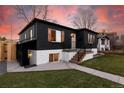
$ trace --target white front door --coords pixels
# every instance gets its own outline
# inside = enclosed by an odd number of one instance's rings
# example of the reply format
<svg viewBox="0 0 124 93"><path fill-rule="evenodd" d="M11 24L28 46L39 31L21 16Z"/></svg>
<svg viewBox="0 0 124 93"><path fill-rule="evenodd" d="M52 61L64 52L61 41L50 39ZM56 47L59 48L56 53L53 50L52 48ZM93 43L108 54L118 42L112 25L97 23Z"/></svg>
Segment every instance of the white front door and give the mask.
<svg viewBox="0 0 124 93"><path fill-rule="evenodd" d="M76 48L76 35L77 34L73 33L71 35L71 48L74 49Z"/></svg>

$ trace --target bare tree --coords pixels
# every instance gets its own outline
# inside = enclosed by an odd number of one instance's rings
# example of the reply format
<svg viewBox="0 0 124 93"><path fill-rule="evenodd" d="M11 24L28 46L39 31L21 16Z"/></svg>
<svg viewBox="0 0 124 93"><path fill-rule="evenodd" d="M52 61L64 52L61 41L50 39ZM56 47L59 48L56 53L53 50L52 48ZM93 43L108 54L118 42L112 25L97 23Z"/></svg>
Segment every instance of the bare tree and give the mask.
<svg viewBox="0 0 124 93"><path fill-rule="evenodd" d="M85 28L92 29L96 22L96 17L93 12L94 11L92 11L89 9L83 9L79 8L77 14L73 16L72 17L72 23L75 27L80 28Z"/></svg>
<svg viewBox="0 0 124 93"><path fill-rule="evenodd" d="M21 6L17 6L13 7L15 8L17 12L17 16L21 19L25 21L27 23L29 23L32 19L40 17L42 20L49 20L48 17L48 6L46 5L38 6L38 5L24 6L19 5ZM29 12L26 11L30 11L30 14L29 16ZM27 10L28 9L30 10Z"/></svg>

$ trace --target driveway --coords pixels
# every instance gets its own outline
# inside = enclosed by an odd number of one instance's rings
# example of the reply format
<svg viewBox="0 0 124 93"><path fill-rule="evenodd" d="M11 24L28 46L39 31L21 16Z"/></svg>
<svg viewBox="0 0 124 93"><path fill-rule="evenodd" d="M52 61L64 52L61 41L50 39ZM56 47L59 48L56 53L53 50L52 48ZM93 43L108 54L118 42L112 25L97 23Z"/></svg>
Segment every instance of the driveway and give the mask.
<svg viewBox="0 0 124 93"><path fill-rule="evenodd" d="M56 70L67 69L71 69L69 65L65 62L56 62L43 64L36 66L28 68L26 68L19 66L20 65L16 62L11 62L13 63L8 63L7 66L7 71L10 72L23 72L36 71L41 71L52 70Z"/></svg>
<svg viewBox="0 0 124 93"><path fill-rule="evenodd" d="M7 67L6 62L0 62L0 75L6 73L7 71Z"/></svg>
<svg viewBox="0 0 124 93"><path fill-rule="evenodd" d="M12 62L7 62L7 72L17 71L15 70L19 69L23 69L25 67L21 67L18 62L14 61Z"/></svg>

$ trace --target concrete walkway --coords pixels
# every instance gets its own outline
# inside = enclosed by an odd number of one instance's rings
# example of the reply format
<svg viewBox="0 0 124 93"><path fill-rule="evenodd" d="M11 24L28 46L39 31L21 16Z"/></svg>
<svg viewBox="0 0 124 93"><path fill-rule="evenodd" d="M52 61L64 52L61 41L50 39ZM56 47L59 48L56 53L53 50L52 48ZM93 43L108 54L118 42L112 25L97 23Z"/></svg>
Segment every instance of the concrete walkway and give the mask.
<svg viewBox="0 0 124 93"><path fill-rule="evenodd" d="M8 66L7 69L8 72L24 72L37 71L41 71L52 70L56 70L67 69L71 69L69 66L62 62L57 62L55 63L51 63L43 64L36 66L28 68L21 67L18 65L16 64L18 63L10 63L6 66Z"/></svg>
<svg viewBox="0 0 124 93"><path fill-rule="evenodd" d="M29 68L20 67L19 64L15 63L10 63L6 66L8 66L7 69L8 67L7 71L10 72L25 72L36 71L40 71L53 70L57 70L68 69L72 69L79 70L79 71L94 75L100 77L114 82L119 83L123 85L124 85L124 77L112 74L105 72L104 72L97 70L86 67L71 63L67 62L57 62L55 63L50 63L44 64Z"/></svg>
<svg viewBox="0 0 124 93"><path fill-rule="evenodd" d="M118 75L110 74L111 73L104 72L97 70L86 67L74 64L70 63L68 65L72 68L77 70L91 74L105 79L118 83L124 85L124 77Z"/></svg>

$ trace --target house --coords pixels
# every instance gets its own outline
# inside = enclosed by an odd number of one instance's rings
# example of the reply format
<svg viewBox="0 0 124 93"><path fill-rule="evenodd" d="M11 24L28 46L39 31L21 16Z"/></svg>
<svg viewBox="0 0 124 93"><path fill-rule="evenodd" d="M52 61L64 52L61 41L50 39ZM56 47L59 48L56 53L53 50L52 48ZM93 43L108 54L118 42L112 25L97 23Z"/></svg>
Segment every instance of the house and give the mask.
<svg viewBox="0 0 124 93"><path fill-rule="evenodd" d="M118 40L119 38L117 32L110 32L108 33L107 34L108 38L109 36L110 42L110 46L111 44L110 49L114 50L112 49L116 49L116 45L118 48Z"/></svg>
<svg viewBox="0 0 124 93"><path fill-rule="evenodd" d="M0 44L0 62L4 61L11 62L16 60L16 41L12 40L8 40L2 41L1 39Z"/></svg>
<svg viewBox="0 0 124 93"><path fill-rule="evenodd" d="M100 35L99 33L97 37L98 39L98 46L97 44L98 51L103 51L110 50L110 40L108 36L106 34L102 33Z"/></svg>
<svg viewBox="0 0 124 93"><path fill-rule="evenodd" d="M35 18L26 26L24 28L19 34L19 41L17 45L17 59L19 62L21 66L30 65L36 65L43 64L51 62L58 62L63 61L70 62L79 62L87 60L93 58L94 55L97 54L97 33L88 29L85 28L81 29L75 29L64 26L57 24L49 22Z"/></svg>

